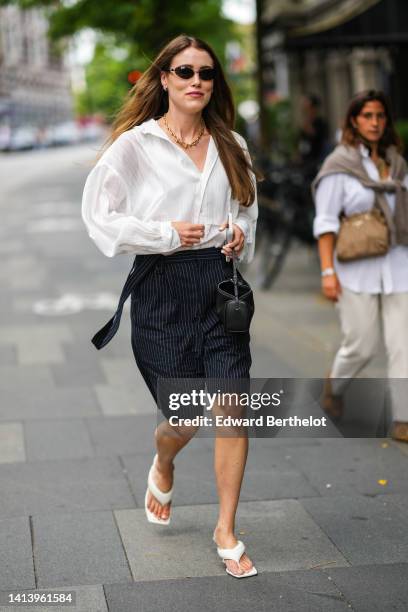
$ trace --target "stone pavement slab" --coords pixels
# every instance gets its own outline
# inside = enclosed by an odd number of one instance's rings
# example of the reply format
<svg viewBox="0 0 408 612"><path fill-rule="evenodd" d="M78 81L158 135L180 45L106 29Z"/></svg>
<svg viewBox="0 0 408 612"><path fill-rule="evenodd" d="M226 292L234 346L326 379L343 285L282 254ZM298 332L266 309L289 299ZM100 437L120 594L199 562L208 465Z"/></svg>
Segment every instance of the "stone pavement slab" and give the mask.
<svg viewBox="0 0 408 612"><path fill-rule="evenodd" d="M55 385L50 368L46 365L21 365L17 366L13 365L4 365L0 367L0 392L5 390L16 391L23 388L27 392L43 387L54 387Z"/></svg>
<svg viewBox="0 0 408 612"><path fill-rule="evenodd" d="M136 384L139 388L140 393L145 386L151 402L154 406L153 399L145 384L141 375L133 358L108 358L102 357L100 360L100 365L104 372L106 381L109 385L118 386L132 387Z"/></svg>
<svg viewBox="0 0 408 612"><path fill-rule="evenodd" d="M28 391L23 387L1 390L0 420L34 420L48 418L56 419L73 418L100 415L101 413L96 397L92 390L81 387L61 388L39 384L33 384Z"/></svg>
<svg viewBox="0 0 408 612"><path fill-rule="evenodd" d="M76 606L61 605L41 606L31 607L32 610L40 612L108 612L104 591L102 585L74 586L68 585L62 589L56 588L55 589L47 588L47 591L64 592L71 591L75 591L76 597ZM11 606L0 606L0 612L26 612L31 609L26 605L20 606L14 604ZM34 593L41 592L38 590L35 589L28 591Z"/></svg>
<svg viewBox="0 0 408 612"><path fill-rule="evenodd" d="M15 255L19 252L21 254L24 250L24 242L15 238L11 239L5 239L0 243L0 253L6 256Z"/></svg>
<svg viewBox="0 0 408 612"><path fill-rule="evenodd" d="M344 496L309 499L302 499L301 504L344 556L353 565L360 565L384 563L408 562L408 533L406 516L395 507L392 511L383 499L378 499L365 496L354 496L348 495Z"/></svg>
<svg viewBox="0 0 408 612"><path fill-rule="evenodd" d="M31 292L30 294L26 293L24 298L12 299L12 305L7 314L7 319L9 324L15 326L19 325L22 329L27 326L40 325L46 323L45 318L41 317L41 319L33 310L33 305L37 302L43 299L44 295L49 292L45 289L40 292ZM16 350L16 356L17 354L17 348Z"/></svg>
<svg viewBox="0 0 408 612"><path fill-rule="evenodd" d="M157 410L155 402L142 377L132 355L129 354L126 358L101 358L101 366L105 374L108 385L114 388L119 388L129 390L137 398L136 409L138 414L153 414L156 416Z"/></svg>
<svg viewBox="0 0 408 612"><path fill-rule="evenodd" d="M78 231L56 232L53 228L53 232L46 232L30 233L30 241L35 251L39 256L41 260L58 259L70 256L72 252L77 252L83 242L89 239L84 232ZM89 250L87 254L89 257Z"/></svg>
<svg viewBox="0 0 408 612"><path fill-rule="evenodd" d="M131 580L131 575L115 521L111 512L85 512L44 514L33 518L34 548L34 555L38 587L57 586L65 586L71 584L101 584L105 582L125 582Z"/></svg>
<svg viewBox="0 0 408 612"><path fill-rule="evenodd" d="M99 365L96 360L86 359L80 360L68 360L62 364L52 364L50 367L55 384L60 387L78 386L91 386L97 383L105 383L105 377Z"/></svg>
<svg viewBox="0 0 408 612"><path fill-rule="evenodd" d="M37 364L60 363L65 361L65 356L62 349L61 342L71 342L73 339L68 326L63 324L45 324L41 325L7 326L0 327L0 344L16 346L17 350L18 363L25 365Z"/></svg>
<svg viewBox="0 0 408 612"><path fill-rule="evenodd" d="M242 499L265 500L288 498L315 497L319 495L318 491L308 480L299 468L291 460L291 453L287 447L274 445L272 440L269 445L258 446L259 439L255 439L248 455L242 490Z"/></svg>
<svg viewBox="0 0 408 612"><path fill-rule="evenodd" d="M326 330L330 333L325 333L324 324L319 321L319 315L327 312L327 304L319 310L313 303L314 315L319 323L317 334L310 330L310 324L306 324L303 315L303 310L307 309L314 296L313 294L294 293L274 292L256 292L255 299L257 314L254 318L251 328L252 349L255 357L256 376L270 377L279 376L288 377L292 376L313 377L323 376L330 364L335 346L335 342L330 342L334 334L337 342L338 330ZM264 357L264 362L259 363L256 356L260 350ZM299 300L301 300L302 316L299 318ZM268 353L276 353L274 358L268 357Z"/></svg>
<svg viewBox="0 0 408 612"><path fill-rule="evenodd" d="M249 579L237 580L226 575L213 577L193 578L186 580L169 580L146 582L139 582L133 585L111 584L104 586L110 612L162 612L166 610L177 610L177 612L246 612L250 611L263 612L351 612L347 602L333 583L320 571L291 571L283 574L265 572Z"/></svg>
<svg viewBox="0 0 408 612"><path fill-rule="evenodd" d="M388 493L408 492L408 473L406 461L402 459L401 452L386 439L365 438L333 439L323 439L322 447L314 446L293 448L290 453L293 464L298 467L310 483L324 496L353 495L359 493L369 495Z"/></svg>
<svg viewBox="0 0 408 612"><path fill-rule="evenodd" d="M128 415L107 417L94 417L86 419L87 426L96 456L105 456L136 453L134 452L151 453L155 452L153 433L156 426L156 418L154 414L142 416Z"/></svg>
<svg viewBox="0 0 408 612"><path fill-rule="evenodd" d="M0 362L1 366L14 366L17 362L17 351L15 346L9 345L0 345ZM1 376L0 379L1 381Z"/></svg>
<svg viewBox="0 0 408 612"><path fill-rule="evenodd" d="M27 252L21 255L17 254L7 257L7 266L2 266L0 273L0 280L3 286L15 291L22 290L39 289L45 280L45 271L43 266L39 265L38 260Z"/></svg>
<svg viewBox="0 0 408 612"><path fill-rule="evenodd" d="M408 455L408 444L403 442L392 441L392 445L396 447L401 452L405 455Z"/></svg>
<svg viewBox="0 0 408 612"><path fill-rule="evenodd" d="M252 355L251 376L255 378L269 378L272 376L285 376L293 378L301 374L300 370L293 366L293 364L285 360L279 348L270 345L264 346L261 343L261 335L255 340L251 334L252 343L256 345L256 350L252 350Z"/></svg>
<svg viewBox="0 0 408 612"><path fill-rule="evenodd" d="M25 461L26 458L24 440L24 433L22 424L17 422L9 422L5 423L0 423L0 463L9 463Z"/></svg>
<svg viewBox="0 0 408 612"><path fill-rule="evenodd" d="M18 516L39 515L45 512L57 511L98 510L117 508L134 508L135 503L118 459L101 457L70 460L60 460L0 465L0 517L4 518Z"/></svg>
<svg viewBox="0 0 408 612"><path fill-rule="evenodd" d="M94 322L92 326L88 325L76 324L71 326L71 330L74 339L72 343L64 343L63 347L67 362L74 361L92 360L102 364L102 361L107 357L112 360L117 359L125 360L132 364L134 360L131 350L130 341L129 337L120 338L123 322L122 321L120 329L113 340L105 347L99 351L91 344L91 338L98 330L113 315L110 313L100 322Z"/></svg>
<svg viewBox="0 0 408 612"><path fill-rule="evenodd" d="M224 571L222 563L218 558L212 536L217 516L217 504L188 506L173 506L171 525L167 527L147 524L144 510L116 510L115 514L134 580L139 581L174 578L222 575ZM268 502L243 502L239 505L237 519L237 532L246 545L259 572L278 571L313 568L317 564L323 567L328 563L338 566L347 565L347 561L296 500L281 500Z"/></svg>
<svg viewBox="0 0 408 612"><path fill-rule="evenodd" d="M133 388L117 386L118 387L96 384L94 388L102 413L106 416L111 416L135 414L139 415L150 414L154 408L153 400L147 397L143 390L134 385Z"/></svg>
<svg viewBox="0 0 408 612"><path fill-rule="evenodd" d="M45 420L29 421L25 423L25 429L27 453L27 459L30 461L42 461L56 459L77 459L83 457L92 457L94 454L92 445L88 431L85 423L82 419L60 420Z"/></svg>
<svg viewBox="0 0 408 612"><path fill-rule="evenodd" d="M355 612L406 612L408 607L408 563L397 563L388 565L371 565L367 567L339 568L324 571L331 576L335 585L339 588L352 607Z"/></svg>
<svg viewBox="0 0 408 612"><path fill-rule="evenodd" d="M124 455L123 459L132 477L136 479L141 478L144 486L147 476L143 471L143 464L139 464L137 456L133 459L131 455L140 453L149 457L144 460L144 464L150 467L151 462L156 451L154 439L154 433L157 423L156 417L153 411L151 415L136 416L132 415L105 417L95 417L86 419L87 424L95 454L99 456ZM196 438L190 441L176 460L178 462L184 455L194 453L200 449L212 449L213 440L206 438Z"/></svg>
<svg viewBox="0 0 408 612"><path fill-rule="evenodd" d="M75 251L76 252L71 252L70 257L51 259L46 262L46 267L49 274L53 279L55 279L59 286L63 283L72 283L75 293L78 292L78 287L84 286L89 288L92 283L91 281L89 272L85 266L84 267L83 253ZM67 218L65 217L58 220L58 224L62 222ZM74 221L74 217L70 218Z"/></svg>
<svg viewBox="0 0 408 612"><path fill-rule="evenodd" d="M0 520L0 589L27 588L31 588L35 586L35 579L32 552L30 526L28 517L20 517Z"/></svg>
<svg viewBox="0 0 408 612"><path fill-rule="evenodd" d="M45 271L39 268L33 270L27 271L25 274L19 275L9 279L9 285L11 290L15 292L20 291L44 291L47 280L46 276Z"/></svg>
<svg viewBox="0 0 408 612"><path fill-rule="evenodd" d="M393 494L389 495L380 495L375 498L386 506L387 504L390 512L393 512L394 508L398 508L399 513L406 517L407 522L408 520L408 495L398 494Z"/></svg>
<svg viewBox="0 0 408 612"><path fill-rule="evenodd" d="M273 448L282 447L290 451L293 448L313 447L320 448L326 439L313 437L296 437L294 436L290 437L278 434L278 435L272 438L250 438L250 452L255 448Z"/></svg>

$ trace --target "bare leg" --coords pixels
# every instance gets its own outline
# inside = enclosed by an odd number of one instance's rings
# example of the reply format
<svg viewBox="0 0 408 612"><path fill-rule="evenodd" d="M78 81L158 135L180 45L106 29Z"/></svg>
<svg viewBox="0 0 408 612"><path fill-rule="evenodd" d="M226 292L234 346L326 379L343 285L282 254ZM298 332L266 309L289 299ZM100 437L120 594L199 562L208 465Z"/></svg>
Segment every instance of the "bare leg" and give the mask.
<svg viewBox="0 0 408 612"><path fill-rule="evenodd" d="M155 438L157 453L156 467L153 477L156 484L161 491L166 492L172 488L174 466L173 461L178 452L188 443L195 434L198 428L191 427L187 428L175 427L170 426L167 421L162 421L155 431ZM147 505L148 509L159 518L165 519L169 518L171 502L163 507L149 491Z"/></svg>
<svg viewBox="0 0 408 612"><path fill-rule="evenodd" d="M218 546L222 548L233 548L238 541L234 534L235 524L235 519L248 451L248 439L245 431L241 430L234 433L233 437L216 436L215 441L215 453L214 460L216 479L220 506L217 525L214 532L214 536ZM239 566L235 561L230 560L226 561L228 569L235 574L241 574L251 569L253 564L245 553L241 558Z"/></svg>

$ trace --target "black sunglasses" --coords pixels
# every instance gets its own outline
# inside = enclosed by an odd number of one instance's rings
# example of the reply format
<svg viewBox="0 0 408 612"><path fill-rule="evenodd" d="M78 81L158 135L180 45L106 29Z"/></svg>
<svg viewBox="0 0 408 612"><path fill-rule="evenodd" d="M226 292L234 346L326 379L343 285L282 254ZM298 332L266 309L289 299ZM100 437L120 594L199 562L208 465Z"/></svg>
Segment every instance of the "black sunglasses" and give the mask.
<svg viewBox="0 0 408 612"><path fill-rule="evenodd" d="M193 70L193 67L182 65L177 67L166 70L168 72L173 72L179 77L186 80L192 78L196 72L199 74L199 78L204 81L208 81L213 80L215 76L215 72L216 72L214 68L202 68L197 71Z"/></svg>

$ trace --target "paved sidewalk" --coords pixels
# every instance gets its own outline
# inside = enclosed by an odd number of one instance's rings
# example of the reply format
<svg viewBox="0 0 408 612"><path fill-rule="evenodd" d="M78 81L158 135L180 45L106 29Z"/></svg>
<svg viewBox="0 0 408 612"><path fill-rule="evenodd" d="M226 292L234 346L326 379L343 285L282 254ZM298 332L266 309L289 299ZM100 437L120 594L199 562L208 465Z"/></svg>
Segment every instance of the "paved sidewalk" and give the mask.
<svg viewBox="0 0 408 612"><path fill-rule="evenodd" d="M80 147L0 157L1 257L0 346L0 590L75 590L76 607L37 607L33 610L91 612L233 611L322 612L405 612L408 608L408 446L385 439L294 438L252 439L236 527L259 571L258 577L239 581L227 576L210 539L217 511L211 438L195 438L176 459L174 508L169 528L147 524L143 508L146 475L153 456L154 404L132 359L128 310L115 340L99 353L90 343L90 337L110 316L131 260L126 256L107 260L92 244L80 220L80 195L93 151ZM253 377L323 377L340 337L334 309L319 297L316 256L299 247L293 251L274 291L259 293L253 329ZM379 357L368 373L373 376L384 376L384 361ZM28 606L0 606L0 611L26 611Z"/></svg>

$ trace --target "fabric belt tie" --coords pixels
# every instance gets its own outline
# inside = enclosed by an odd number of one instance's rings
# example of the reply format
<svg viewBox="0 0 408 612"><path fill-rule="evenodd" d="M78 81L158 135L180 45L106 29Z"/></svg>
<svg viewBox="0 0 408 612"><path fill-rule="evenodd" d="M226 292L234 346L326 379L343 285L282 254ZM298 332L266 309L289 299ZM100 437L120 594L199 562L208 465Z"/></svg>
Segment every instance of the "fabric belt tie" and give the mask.
<svg viewBox="0 0 408 612"><path fill-rule="evenodd" d="M107 345L118 331L125 302L132 293L156 264L161 259L165 261L201 259L213 259L221 257L224 271L226 277L231 276L232 264L226 262L225 256L222 256L220 251L212 248L193 251L181 251L167 257L160 254L154 254L142 257L136 256L131 270L123 287L115 314L93 337L91 341L98 350Z"/></svg>
<svg viewBox="0 0 408 612"><path fill-rule="evenodd" d="M117 309L113 317L96 333L92 339L94 346L99 350L109 343L118 330L120 323L124 305L126 301L134 289L140 284L143 279L160 258L159 254L143 259L136 267L136 259L124 285L120 296Z"/></svg>

